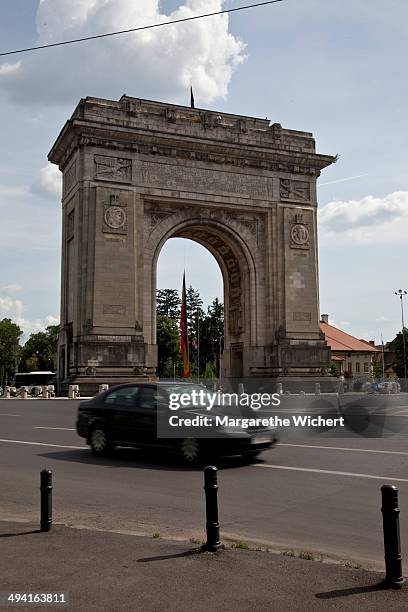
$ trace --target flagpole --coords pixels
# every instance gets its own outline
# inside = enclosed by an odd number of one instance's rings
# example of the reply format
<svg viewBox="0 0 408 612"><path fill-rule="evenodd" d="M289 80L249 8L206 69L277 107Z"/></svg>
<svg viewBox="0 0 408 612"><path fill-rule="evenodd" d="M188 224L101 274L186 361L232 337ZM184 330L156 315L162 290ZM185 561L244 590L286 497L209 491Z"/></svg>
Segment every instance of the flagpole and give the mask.
<svg viewBox="0 0 408 612"><path fill-rule="evenodd" d="M199 322L199 314L198 309L196 314L197 334L197 372L198 384L200 381L200 367L199 369L200 363L200 343Z"/></svg>
<svg viewBox="0 0 408 612"><path fill-rule="evenodd" d="M190 359L189 340L188 335L187 314L186 297L185 274L185 270L183 274L182 295L181 307L180 326L180 350L183 363L183 378L190 378Z"/></svg>
<svg viewBox="0 0 408 612"><path fill-rule="evenodd" d="M220 335L219 340L219 370L218 374L219 378L219 384L221 380L221 360L222 356L221 339L222 338Z"/></svg>

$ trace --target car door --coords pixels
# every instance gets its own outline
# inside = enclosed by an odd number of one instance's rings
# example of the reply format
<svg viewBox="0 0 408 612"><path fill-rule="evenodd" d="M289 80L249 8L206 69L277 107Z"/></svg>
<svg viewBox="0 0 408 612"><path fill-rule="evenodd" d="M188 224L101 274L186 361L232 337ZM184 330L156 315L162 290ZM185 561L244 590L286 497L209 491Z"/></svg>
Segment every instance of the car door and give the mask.
<svg viewBox="0 0 408 612"><path fill-rule="evenodd" d="M130 385L114 389L104 397L105 417L109 424L110 433L112 438L115 442L123 442L132 443L134 436L134 421L136 400L139 390L139 385Z"/></svg>
<svg viewBox="0 0 408 612"><path fill-rule="evenodd" d="M158 390L156 385L141 385L138 393L135 399L136 407L133 419L134 423L132 428L137 441L143 444L149 444L156 443L157 439L156 430L157 432L157 412Z"/></svg>

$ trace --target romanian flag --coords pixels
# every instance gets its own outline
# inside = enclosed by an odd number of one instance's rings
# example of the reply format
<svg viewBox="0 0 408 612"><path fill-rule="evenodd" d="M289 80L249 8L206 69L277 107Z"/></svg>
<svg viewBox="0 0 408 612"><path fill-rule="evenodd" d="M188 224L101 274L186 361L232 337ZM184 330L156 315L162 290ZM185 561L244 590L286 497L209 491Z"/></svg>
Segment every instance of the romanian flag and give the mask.
<svg viewBox="0 0 408 612"><path fill-rule="evenodd" d="M183 274L182 299L181 306L180 329L180 348L181 356L183 364L183 378L190 378L190 369L189 346L188 338L187 321L186 292L185 281L185 271Z"/></svg>

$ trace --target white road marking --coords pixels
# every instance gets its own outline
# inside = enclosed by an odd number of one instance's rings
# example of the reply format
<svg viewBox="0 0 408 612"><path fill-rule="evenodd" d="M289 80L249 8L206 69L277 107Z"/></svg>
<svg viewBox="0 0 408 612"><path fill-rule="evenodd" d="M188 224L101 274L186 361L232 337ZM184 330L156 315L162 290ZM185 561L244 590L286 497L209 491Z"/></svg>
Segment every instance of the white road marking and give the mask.
<svg viewBox="0 0 408 612"><path fill-rule="evenodd" d="M32 428L36 429L53 430L76 431L75 428L54 427L53 427L37 426Z"/></svg>
<svg viewBox="0 0 408 612"><path fill-rule="evenodd" d="M384 454L401 455L408 456L408 452L400 451L377 450L369 449L359 449L347 447L335 447L327 446L309 445L299 444L283 443L279 443L279 446L297 447L302 448L317 449L334 450L345 451L358 452L375 453Z"/></svg>
<svg viewBox="0 0 408 612"><path fill-rule="evenodd" d="M18 414L14 414L0 413L0 416L13 417L20 417L23 415Z"/></svg>
<svg viewBox="0 0 408 612"><path fill-rule="evenodd" d="M408 483L408 479L373 475L338 471L317 469L296 467L290 466L286 466L266 464L252 464L252 467L267 468L272 469L294 471L306 472L324 474L331 475L373 479L387 481L404 482Z"/></svg>
<svg viewBox="0 0 408 612"><path fill-rule="evenodd" d="M0 439L0 443L7 443L22 444L40 446L53 447L57 448L78 449L86 449L89 447L83 446L74 446L55 444L37 442L27 441L14 440L8 439Z"/></svg>

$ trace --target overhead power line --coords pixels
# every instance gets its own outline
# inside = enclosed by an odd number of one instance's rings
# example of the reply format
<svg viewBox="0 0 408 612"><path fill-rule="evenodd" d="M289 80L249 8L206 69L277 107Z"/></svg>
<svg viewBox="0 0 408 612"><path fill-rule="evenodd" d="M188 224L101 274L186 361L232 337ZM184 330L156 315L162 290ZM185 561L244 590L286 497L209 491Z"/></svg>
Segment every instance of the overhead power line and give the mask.
<svg viewBox="0 0 408 612"><path fill-rule="evenodd" d="M267 1L219 11L190 17L182 18L166 22L158 23L102 34L86 37L53 43L16 50L9 51L0 53L0 56L5 56L43 49L71 44L108 37L155 28L162 27L168 25L191 21L213 16L240 11L285 1L283 0L270 0Z"/></svg>

